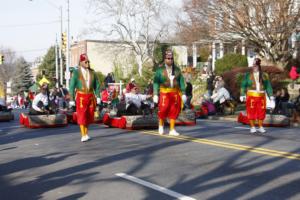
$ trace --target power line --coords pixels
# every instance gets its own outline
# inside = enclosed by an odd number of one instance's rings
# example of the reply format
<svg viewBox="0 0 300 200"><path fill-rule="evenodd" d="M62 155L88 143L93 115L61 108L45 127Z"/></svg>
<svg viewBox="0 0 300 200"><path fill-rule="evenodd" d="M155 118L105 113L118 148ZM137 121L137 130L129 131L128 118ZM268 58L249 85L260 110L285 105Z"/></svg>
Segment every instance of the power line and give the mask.
<svg viewBox="0 0 300 200"><path fill-rule="evenodd" d="M35 52L47 50L51 47L47 48L39 49L21 50L23 51L1 51L2 54L8 54L12 52L15 53L26 53Z"/></svg>
<svg viewBox="0 0 300 200"><path fill-rule="evenodd" d="M51 47L48 48L38 49L25 50L21 51L16 51L16 53L21 53L34 52L47 50Z"/></svg>
<svg viewBox="0 0 300 200"><path fill-rule="evenodd" d="M0 25L0 28L16 28L21 27L36 26L45 25L59 23L61 22L58 20L54 20L56 21L42 22L38 23L26 24L17 24L11 25L13 24L9 25Z"/></svg>

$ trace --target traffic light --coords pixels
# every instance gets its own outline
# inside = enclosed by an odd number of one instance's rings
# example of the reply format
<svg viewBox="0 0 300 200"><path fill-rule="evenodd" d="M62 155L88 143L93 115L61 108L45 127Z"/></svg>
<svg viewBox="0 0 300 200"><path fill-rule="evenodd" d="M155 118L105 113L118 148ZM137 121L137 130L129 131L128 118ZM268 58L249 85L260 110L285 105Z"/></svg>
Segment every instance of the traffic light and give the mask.
<svg viewBox="0 0 300 200"><path fill-rule="evenodd" d="M62 42L61 40L61 44L63 51L66 51L67 43L67 36L65 32L63 32L61 38Z"/></svg>
<svg viewBox="0 0 300 200"><path fill-rule="evenodd" d="M3 64L4 62L4 55L0 54L0 64Z"/></svg>

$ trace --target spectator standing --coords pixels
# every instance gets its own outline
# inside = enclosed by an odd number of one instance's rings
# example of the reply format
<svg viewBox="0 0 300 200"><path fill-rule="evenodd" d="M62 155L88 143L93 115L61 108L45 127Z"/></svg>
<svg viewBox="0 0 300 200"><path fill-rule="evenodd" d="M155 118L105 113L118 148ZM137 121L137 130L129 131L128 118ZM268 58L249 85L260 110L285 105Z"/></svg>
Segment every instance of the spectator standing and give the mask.
<svg viewBox="0 0 300 200"><path fill-rule="evenodd" d="M65 109L67 106L67 97L69 96L69 92L68 91L63 85L59 85L58 91L57 93L58 107L61 109Z"/></svg>
<svg viewBox="0 0 300 200"><path fill-rule="evenodd" d="M108 73L104 80L105 84L106 89L107 88L110 82L111 83L115 83L115 81L113 73L111 72L112 73Z"/></svg>
<svg viewBox="0 0 300 200"><path fill-rule="evenodd" d="M209 98L211 96L214 89L214 84L215 74L214 76L213 72L210 71L208 74L208 77L206 81L207 83L207 90Z"/></svg>
<svg viewBox="0 0 300 200"><path fill-rule="evenodd" d="M215 89L213 95L211 97L215 106L217 110L217 111L223 113L224 111L223 109L224 107L223 103L224 104L226 100L230 100L230 94L226 88L224 86L224 81L220 80L219 81L216 88Z"/></svg>
<svg viewBox="0 0 300 200"><path fill-rule="evenodd" d="M191 107L191 101L193 97L193 86L190 81L187 81L186 83L186 87L185 91L187 98L185 105L185 109L186 108L190 109Z"/></svg>

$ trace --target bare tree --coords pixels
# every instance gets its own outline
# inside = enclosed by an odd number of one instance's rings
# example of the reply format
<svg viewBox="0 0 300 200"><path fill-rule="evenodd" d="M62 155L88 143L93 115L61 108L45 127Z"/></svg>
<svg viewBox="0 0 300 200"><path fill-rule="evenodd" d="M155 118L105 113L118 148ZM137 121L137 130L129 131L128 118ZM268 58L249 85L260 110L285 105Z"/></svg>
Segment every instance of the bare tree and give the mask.
<svg viewBox="0 0 300 200"><path fill-rule="evenodd" d="M244 39L247 43L256 47L261 55L270 61L284 67L292 55L292 49L290 47L289 40L291 36L299 27L300 7L298 0L216 0L189 0L190 4L194 2L201 2L208 6L199 7L197 11L193 12L198 19L207 19L209 23L212 36L219 39L225 39L229 40L236 39Z"/></svg>
<svg viewBox="0 0 300 200"><path fill-rule="evenodd" d="M163 0L97 0L91 0L91 5L94 9L94 13L98 16L98 21L94 25L94 30L104 33L121 40L127 45L129 45L133 51L138 65L138 69L140 76L142 73L142 67L145 62L153 60L153 55L155 43L161 39L167 32L168 27L166 22L168 18L168 13L164 6L165 5Z"/></svg>
<svg viewBox="0 0 300 200"><path fill-rule="evenodd" d="M13 78L15 71L16 70L14 62L15 62L16 58L15 52L10 49L6 48L0 48L0 53L5 56L4 57L5 61L4 62L0 67L0 80L6 85L7 82L12 78Z"/></svg>
<svg viewBox="0 0 300 200"><path fill-rule="evenodd" d="M179 12L177 16L177 20L176 24L177 26L176 37L179 41L189 44L191 44L196 41L202 39L209 39L211 38L209 32L209 22L207 18L199 15L199 11L203 10L208 7L208 5L207 0L183 0L182 12Z"/></svg>

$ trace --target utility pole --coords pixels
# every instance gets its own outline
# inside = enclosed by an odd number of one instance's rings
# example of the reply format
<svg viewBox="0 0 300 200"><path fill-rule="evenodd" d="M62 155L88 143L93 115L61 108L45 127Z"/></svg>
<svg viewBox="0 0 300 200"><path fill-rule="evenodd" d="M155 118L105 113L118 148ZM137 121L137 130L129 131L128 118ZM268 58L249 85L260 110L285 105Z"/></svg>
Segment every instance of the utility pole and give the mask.
<svg viewBox="0 0 300 200"><path fill-rule="evenodd" d="M63 59L62 54L63 56L62 51L62 43L63 37L62 39L63 35L62 36L63 32L63 17L62 6L60 6L60 12L61 28L61 35L60 33L61 38L59 54L60 60L60 84L63 85Z"/></svg>
<svg viewBox="0 0 300 200"><path fill-rule="evenodd" d="M55 67L56 71L54 72L56 72L55 76L56 80L56 87L58 88L59 79L59 75L58 62L58 58L59 60L58 55L58 47L57 34L56 36L55 51Z"/></svg>
<svg viewBox="0 0 300 200"><path fill-rule="evenodd" d="M69 89L70 72L69 70L70 64L70 15L69 4L69 0L67 0L67 24L68 22L67 27L67 45L66 62L66 70L65 74L66 84L66 88Z"/></svg>

